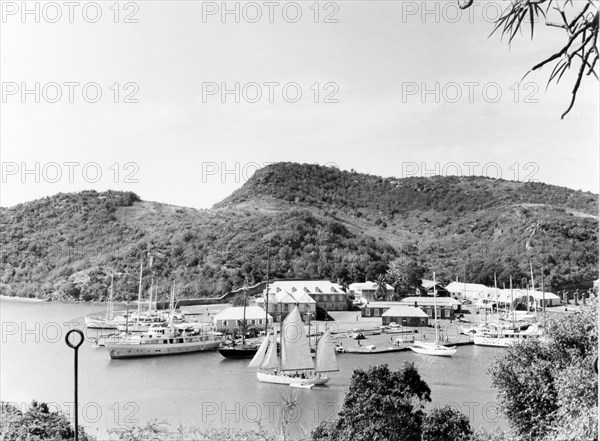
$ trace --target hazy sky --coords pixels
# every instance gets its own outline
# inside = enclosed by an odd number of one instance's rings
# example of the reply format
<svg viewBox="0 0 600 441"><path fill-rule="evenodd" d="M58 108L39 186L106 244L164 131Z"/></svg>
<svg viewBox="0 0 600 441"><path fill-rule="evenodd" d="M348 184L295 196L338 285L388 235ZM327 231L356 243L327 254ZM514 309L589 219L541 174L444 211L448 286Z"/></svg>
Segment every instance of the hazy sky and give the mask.
<svg viewBox="0 0 600 441"><path fill-rule="evenodd" d="M2 174L0 195L2 207L61 192L114 189L134 191L144 199L206 209L240 187L256 168L278 160L324 164L379 175L400 177L431 174L485 175L510 179L530 179L598 193L598 85L595 80L585 81L574 109L562 122L559 117L568 105L574 75L565 76L561 84L545 90L550 68L530 75L518 83L530 67L550 54L564 40L561 30L539 26L533 42L525 32L510 46L497 35L487 38L503 2L480 2L473 10L460 14L453 1L226 2L167 1L47 3L27 2L32 11L24 15L20 2L3 2L0 34L2 98L0 124ZM222 16L224 4L232 12Z"/></svg>

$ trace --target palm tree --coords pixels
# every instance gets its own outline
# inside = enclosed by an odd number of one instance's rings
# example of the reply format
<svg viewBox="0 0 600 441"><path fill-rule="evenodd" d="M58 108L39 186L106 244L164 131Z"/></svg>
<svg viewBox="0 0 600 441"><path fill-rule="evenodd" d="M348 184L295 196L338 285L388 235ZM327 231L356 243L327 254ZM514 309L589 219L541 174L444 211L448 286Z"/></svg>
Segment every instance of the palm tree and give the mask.
<svg viewBox="0 0 600 441"><path fill-rule="evenodd" d="M376 279L376 283L377 287L375 293L375 299L379 300L384 299L390 300L387 291L387 285L384 274L380 274Z"/></svg>

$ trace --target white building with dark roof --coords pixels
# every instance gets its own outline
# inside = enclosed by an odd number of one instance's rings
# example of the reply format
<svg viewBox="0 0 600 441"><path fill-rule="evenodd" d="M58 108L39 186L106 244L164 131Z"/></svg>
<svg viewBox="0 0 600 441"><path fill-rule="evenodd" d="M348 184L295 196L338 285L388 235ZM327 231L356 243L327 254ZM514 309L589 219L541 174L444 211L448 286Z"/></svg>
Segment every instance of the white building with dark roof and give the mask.
<svg viewBox="0 0 600 441"><path fill-rule="evenodd" d="M482 284L458 282L452 282L446 286L446 290L449 292L451 297L458 299L478 300L482 298L487 298L487 294L495 290Z"/></svg>
<svg viewBox="0 0 600 441"><path fill-rule="evenodd" d="M231 307L223 310L213 318L216 329L221 332L232 332L237 328L239 329L243 327L244 313L244 307ZM267 320L270 326L273 321L273 317L266 314L263 308L256 306L247 306L245 311L246 325L247 327L252 326L264 327Z"/></svg>

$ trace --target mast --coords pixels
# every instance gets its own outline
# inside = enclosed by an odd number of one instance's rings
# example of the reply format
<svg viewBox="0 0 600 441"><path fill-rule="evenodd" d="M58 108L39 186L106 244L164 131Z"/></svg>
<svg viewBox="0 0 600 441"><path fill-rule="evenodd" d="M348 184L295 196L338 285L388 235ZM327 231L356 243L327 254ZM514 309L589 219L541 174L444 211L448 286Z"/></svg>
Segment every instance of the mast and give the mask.
<svg viewBox="0 0 600 441"><path fill-rule="evenodd" d="M270 253L268 249L267 263L266 282L265 307L265 338L267 338L268 328L268 318L269 312L268 314L269 290L269 269Z"/></svg>
<svg viewBox="0 0 600 441"><path fill-rule="evenodd" d="M244 290L244 298L243 313L242 342L242 346L246 345L245 344L246 324L246 299L248 287L246 286L248 285L247 281L247 277L246 275Z"/></svg>
<svg viewBox="0 0 600 441"><path fill-rule="evenodd" d="M497 283L496 272L494 272L494 286L495 290L496 306L497 319L495 320L499 321L500 317L499 316L499 298L498 294Z"/></svg>
<svg viewBox="0 0 600 441"><path fill-rule="evenodd" d="M514 305L513 292L512 279L512 275L510 275L509 278L510 282L511 302L511 310L512 316L513 330L515 327L515 316Z"/></svg>
<svg viewBox="0 0 600 441"><path fill-rule="evenodd" d="M437 308L436 297L437 293L436 286L436 279L435 272L433 272L434 292L434 322L436 337L436 344L440 343L439 342L439 332L437 320Z"/></svg>
<svg viewBox="0 0 600 441"><path fill-rule="evenodd" d="M533 304L535 313L536 321L537 323L537 304L535 298L534 278L533 274L532 263L530 260L530 271L531 275L532 291Z"/></svg>
<svg viewBox="0 0 600 441"><path fill-rule="evenodd" d="M139 286L138 295L138 316L141 315L141 306L142 286L142 276L143 264L143 260L140 264Z"/></svg>
<svg viewBox="0 0 600 441"><path fill-rule="evenodd" d="M541 282L542 296L543 306L542 304L543 314L543 321L545 322L546 315L545 317L546 309L545 295L544 284L544 275L543 268L542 266L541 275Z"/></svg>
<svg viewBox="0 0 600 441"><path fill-rule="evenodd" d="M152 276L148 302L148 312L151 312L152 308L152 304L154 285L154 276Z"/></svg>
<svg viewBox="0 0 600 441"><path fill-rule="evenodd" d="M111 274L111 286L109 300L107 307L106 316L106 320L111 320L112 318L113 310L112 306L114 289L114 270Z"/></svg>
<svg viewBox="0 0 600 441"><path fill-rule="evenodd" d="M463 298L466 299L466 265L464 266L463 277ZM435 285L434 286L434 291L435 289ZM435 281L433 282L435 283Z"/></svg>

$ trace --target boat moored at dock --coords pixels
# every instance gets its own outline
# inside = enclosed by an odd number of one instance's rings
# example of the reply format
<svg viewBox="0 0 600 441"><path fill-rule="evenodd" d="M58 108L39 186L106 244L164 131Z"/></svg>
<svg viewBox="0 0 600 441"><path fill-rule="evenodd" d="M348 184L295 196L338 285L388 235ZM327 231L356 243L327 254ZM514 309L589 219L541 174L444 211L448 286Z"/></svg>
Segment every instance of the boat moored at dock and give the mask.
<svg viewBox="0 0 600 441"><path fill-rule="evenodd" d="M109 352L111 359L118 359L170 355L214 350L222 343L223 339L220 333L210 332L201 332L189 333L171 325L152 325L147 332L139 334L128 334L124 336L119 336L116 340L110 339L105 342L105 347Z"/></svg>

